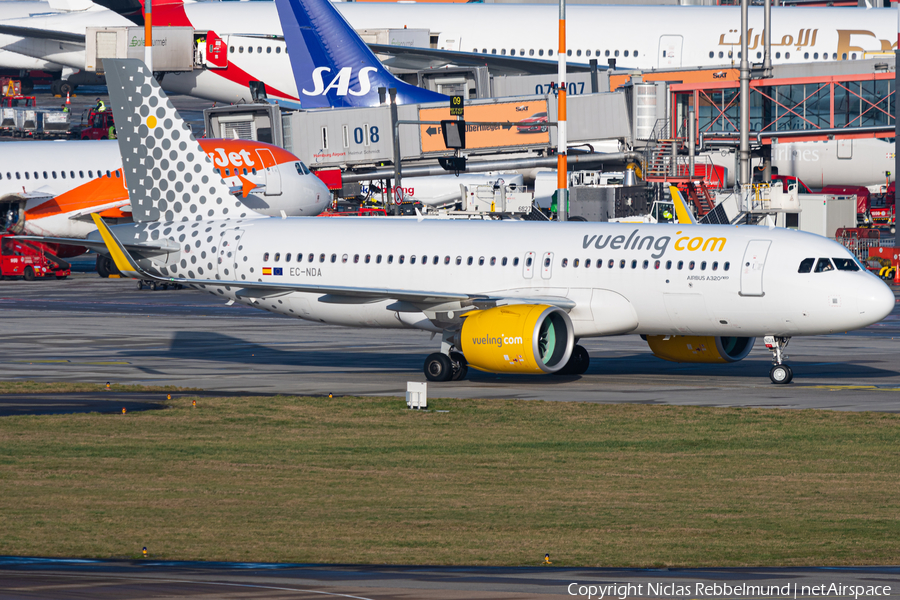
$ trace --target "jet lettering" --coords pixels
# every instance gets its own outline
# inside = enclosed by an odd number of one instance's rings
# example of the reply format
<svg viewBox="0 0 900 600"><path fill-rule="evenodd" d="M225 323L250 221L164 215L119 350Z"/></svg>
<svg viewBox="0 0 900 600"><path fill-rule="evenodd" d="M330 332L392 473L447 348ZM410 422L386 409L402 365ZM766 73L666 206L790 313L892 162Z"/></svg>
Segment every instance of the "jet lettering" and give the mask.
<svg viewBox="0 0 900 600"><path fill-rule="evenodd" d="M337 96L345 96L349 94L353 96L363 96L368 94L371 90L371 84L369 78L371 72L377 71L376 67L365 67L359 70L358 77L360 87L359 91L349 90L352 77L352 67L347 66L341 69L331 80L326 86L323 73L331 73L330 67L317 67L313 72L312 76L314 84L314 89L310 90L302 89L303 94L310 96L319 96L324 95L335 89Z"/></svg>
<svg viewBox="0 0 900 600"><path fill-rule="evenodd" d="M252 167L256 164L252 159L248 150L243 149L239 152L231 152L226 154L225 150L221 148L217 148L212 152L207 153L216 166L221 167L226 167L233 166L237 167L244 166Z"/></svg>

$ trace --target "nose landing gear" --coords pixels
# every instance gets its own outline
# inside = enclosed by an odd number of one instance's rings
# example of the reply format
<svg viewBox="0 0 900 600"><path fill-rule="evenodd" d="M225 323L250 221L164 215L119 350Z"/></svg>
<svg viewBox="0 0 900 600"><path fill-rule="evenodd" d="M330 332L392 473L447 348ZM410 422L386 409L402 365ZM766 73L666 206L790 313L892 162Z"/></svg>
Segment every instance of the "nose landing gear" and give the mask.
<svg viewBox="0 0 900 600"><path fill-rule="evenodd" d="M788 337L765 336L764 341L765 345L773 354L773 366L770 371L769 375L773 384L786 384L791 382L793 377L793 373L790 367L782 362L789 357L783 352L791 339Z"/></svg>

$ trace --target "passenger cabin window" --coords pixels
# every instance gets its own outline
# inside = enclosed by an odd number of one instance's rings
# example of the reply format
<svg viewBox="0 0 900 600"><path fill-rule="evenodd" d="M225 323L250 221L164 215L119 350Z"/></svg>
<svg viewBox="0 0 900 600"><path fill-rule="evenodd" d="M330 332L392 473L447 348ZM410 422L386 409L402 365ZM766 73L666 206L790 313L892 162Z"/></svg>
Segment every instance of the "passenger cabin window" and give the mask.
<svg viewBox="0 0 900 600"><path fill-rule="evenodd" d="M287 253L285 256L285 262L290 262L291 258L291 253Z"/></svg>
<svg viewBox="0 0 900 600"><path fill-rule="evenodd" d="M269 253L264 253L263 260L264 262L268 262L269 258Z"/></svg>
<svg viewBox="0 0 900 600"><path fill-rule="evenodd" d="M818 273L834 270L834 267L830 260L826 258L819 258L815 267L815 272Z"/></svg>
<svg viewBox="0 0 900 600"><path fill-rule="evenodd" d="M801 261L798 271L798 273L810 273L816 260L813 258L808 258Z"/></svg>
<svg viewBox="0 0 900 600"><path fill-rule="evenodd" d="M276 253L274 256L274 262L279 262L280 258L280 253Z"/></svg>
<svg viewBox="0 0 900 600"><path fill-rule="evenodd" d="M518 257L514 257L513 260L513 266L518 266L519 262L519 258Z"/></svg>

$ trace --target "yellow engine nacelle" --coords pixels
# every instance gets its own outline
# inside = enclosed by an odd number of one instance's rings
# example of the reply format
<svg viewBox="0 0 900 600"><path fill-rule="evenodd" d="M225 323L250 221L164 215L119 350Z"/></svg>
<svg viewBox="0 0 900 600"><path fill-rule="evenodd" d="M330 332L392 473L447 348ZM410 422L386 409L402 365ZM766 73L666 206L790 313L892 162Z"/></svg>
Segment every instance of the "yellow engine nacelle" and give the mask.
<svg viewBox="0 0 900 600"><path fill-rule="evenodd" d="M466 316L460 333L459 346L469 366L479 370L497 373L553 373L563 368L570 358L574 345L573 325L566 312L556 307L545 305L526 305L522 304L498 307L472 313Z"/></svg>
<svg viewBox="0 0 900 600"><path fill-rule="evenodd" d="M748 355L754 344L756 338L743 337L688 336L646 336L646 340L655 356L667 360L675 362L708 363L726 363L740 361Z"/></svg>

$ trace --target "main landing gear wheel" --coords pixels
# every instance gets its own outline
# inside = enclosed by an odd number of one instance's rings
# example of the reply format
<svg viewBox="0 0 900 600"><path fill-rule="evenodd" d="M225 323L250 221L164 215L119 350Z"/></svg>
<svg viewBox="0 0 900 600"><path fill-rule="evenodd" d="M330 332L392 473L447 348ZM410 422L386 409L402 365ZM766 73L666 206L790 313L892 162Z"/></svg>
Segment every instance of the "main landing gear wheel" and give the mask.
<svg viewBox="0 0 900 600"><path fill-rule="evenodd" d="M424 365L424 372L427 380L434 382L450 381L453 376L454 372L452 361L447 355L440 353L432 353L426 357Z"/></svg>
<svg viewBox="0 0 900 600"><path fill-rule="evenodd" d="M564 367L555 373L558 375L581 375L586 372L590 365L590 356L586 349L579 345L575 345L569 360Z"/></svg>
<svg viewBox="0 0 900 600"><path fill-rule="evenodd" d="M468 370L467 362L463 354L456 352L450 352L450 357L453 368L453 374L451 378L454 381L463 380L466 378Z"/></svg>
<svg viewBox="0 0 900 600"><path fill-rule="evenodd" d="M771 368L769 376L772 382L776 384L787 384L792 380L793 374L791 368L787 365L781 364L783 365L775 365Z"/></svg>

